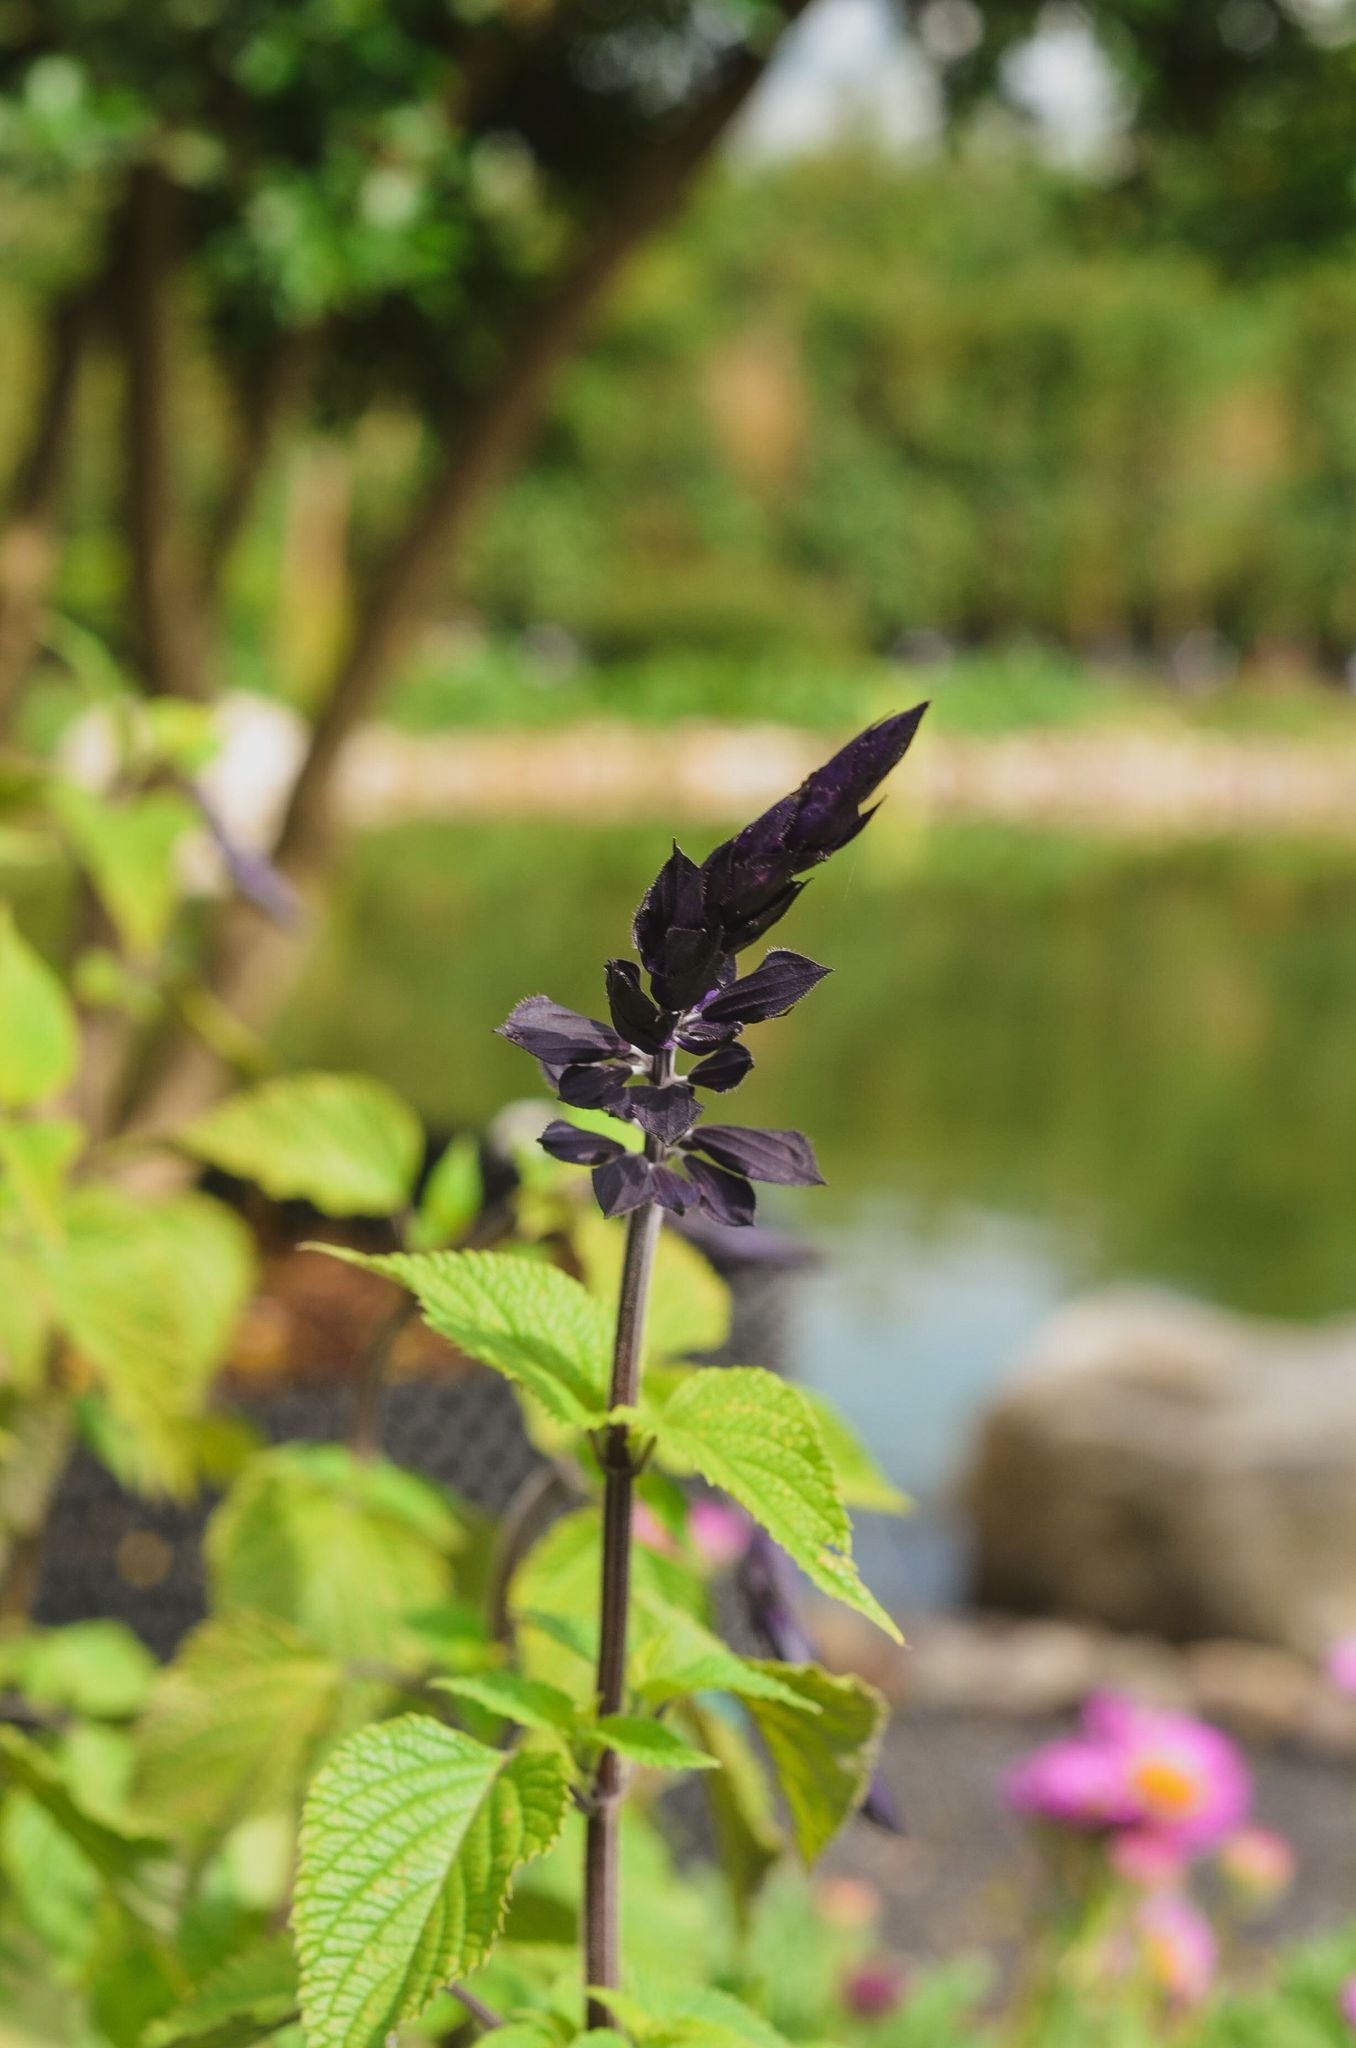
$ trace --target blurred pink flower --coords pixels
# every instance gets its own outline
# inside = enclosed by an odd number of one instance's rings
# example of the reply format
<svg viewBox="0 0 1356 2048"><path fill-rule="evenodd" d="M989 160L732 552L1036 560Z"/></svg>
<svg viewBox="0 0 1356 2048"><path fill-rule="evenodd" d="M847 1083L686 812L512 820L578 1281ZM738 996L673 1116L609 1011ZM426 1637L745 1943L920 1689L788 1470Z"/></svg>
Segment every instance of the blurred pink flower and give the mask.
<svg viewBox="0 0 1356 2048"><path fill-rule="evenodd" d="M1116 1695L1098 1695L1085 1705L1081 1734L1048 1744L1017 1765L1006 1781L1007 1800L1016 1810L1069 1828L1096 1831L1132 1828L1148 1830L1185 1855L1211 1850L1245 1821L1251 1802L1251 1779L1240 1750L1219 1731L1187 1715L1149 1708Z"/></svg>
<svg viewBox="0 0 1356 2048"><path fill-rule="evenodd" d="M844 1875L834 1875L823 1879L815 1886L814 1899L821 1918L829 1925L844 1929L855 1930L870 1926L878 1919L883 1907L883 1900L879 1889L867 1880Z"/></svg>
<svg viewBox="0 0 1356 2048"><path fill-rule="evenodd" d="M1127 1784L1121 1758L1112 1748L1076 1736L1048 1743L1017 1764L1004 1781L1007 1802L1015 1811L1071 1829L1095 1832L1129 1825L1141 1819L1140 1809Z"/></svg>
<svg viewBox="0 0 1356 2048"><path fill-rule="evenodd" d="M897 2011L903 2000L905 1984L904 1973L901 1967L887 1958L869 1961L856 1967L845 1979L842 1988L842 1997L845 2008L856 2017L864 2019L878 2019L887 2017Z"/></svg>
<svg viewBox="0 0 1356 2048"><path fill-rule="evenodd" d="M662 1555L675 1556L678 1552L678 1547L669 1531L650 1507L643 1501L634 1506L632 1525L633 1535L636 1542Z"/></svg>
<svg viewBox="0 0 1356 2048"><path fill-rule="evenodd" d="M707 1497L693 1502L688 1519L688 1534L697 1553L710 1568L717 1570L728 1568L739 1562L747 1552L751 1538L751 1521L744 1511L731 1503Z"/></svg>
<svg viewBox="0 0 1356 2048"><path fill-rule="evenodd" d="M1352 2029L1356 2031L1356 1975L1347 1977L1340 1990L1338 2000L1339 2010L1343 2018Z"/></svg>
<svg viewBox="0 0 1356 2048"><path fill-rule="evenodd" d="M1112 1838L1108 1851L1109 1859L1115 1872L1129 1884L1146 1891L1154 1891L1170 1887L1180 1882L1185 1866L1182 1850L1172 1839L1151 1828L1137 1826L1124 1829Z"/></svg>
<svg viewBox="0 0 1356 2048"><path fill-rule="evenodd" d="M1326 1659L1325 1668L1330 1681L1340 1689L1349 1693L1356 1693L1356 1635L1349 1635L1339 1639L1331 1646Z"/></svg>
<svg viewBox="0 0 1356 2048"><path fill-rule="evenodd" d="M1192 1902L1180 1894L1164 1892L1148 1898L1138 1912L1137 1927L1144 1964L1156 1985L1174 2006L1185 2008L1200 2004L1210 1992L1217 1966L1217 1947L1209 1921Z"/></svg>
<svg viewBox="0 0 1356 2048"><path fill-rule="evenodd" d="M1218 1852L1219 1867L1227 1882L1246 1904L1267 1905L1280 1898L1293 1882L1296 1869L1295 1851L1289 1840L1275 1831L1257 1826L1249 1826L1240 1829L1224 1841Z"/></svg>

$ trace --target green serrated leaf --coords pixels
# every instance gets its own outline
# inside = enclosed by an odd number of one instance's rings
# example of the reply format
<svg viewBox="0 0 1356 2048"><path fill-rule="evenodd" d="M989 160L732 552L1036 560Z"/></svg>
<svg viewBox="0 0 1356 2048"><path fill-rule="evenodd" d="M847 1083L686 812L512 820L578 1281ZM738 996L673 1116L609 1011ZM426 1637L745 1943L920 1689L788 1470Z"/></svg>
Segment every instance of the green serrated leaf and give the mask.
<svg viewBox="0 0 1356 2048"><path fill-rule="evenodd" d="M76 1349L97 1369L114 1414L131 1433L140 1453L143 1484L182 1494L193 1479L192 1441L184 1426L200 1413L208 1388L250 1292L253 1276L252 1245L242 1222L221 1204L194 1192L164 1203L132 1205L120 1190L93 1185L76 1188L66 1207L67 1240L50 1254L52 1285L60 1316Z"/></svg>
<svg viewBox="0 0 1356 2048"><path fill-rule="evenodd" d="M23 1108L47 1099L62 1090L73 1078L80 1055L75 1014L57 976L17 931L9 906L0 905L0 1108Z"/></svg>
<svg viewBox="0 0 1356 2048"><path fill-rule="evenodd" d="M131 1798L135 1810L156 1828L178 1837L215 1837L248 1816L293 1806L319 1755L383 1697L378 1687L347 1687L340 1664L288 1625L264 1614L242 1612L212 1618L192 1633L174 1661L160 1676L138 1729Z"/></svg>
<svg viewBox="0 0 1356 2048"><path fill-rule="evenodd" d="M854 1432L830 1402L816 1390L801 1389L816 1415L842 1500L847 1507L903 1515L913 1508L909 1498L889 1481Z"/></svg>
<svg viewBox="0 0 1356 2048"><path fill-rule="evenodd" d="M741 1657L695 1617L676 1609L662 1614L654 1603L635 1635L628 1675L632 1689L645 1703L656 1705L706 1692L724 1692L735 1696L779 1698L791 1706L814 1711L790 1686L777 1679L769 1666Z"/></svg>
<svg viewBox="0 0 1356 2048"><path fill-rule="evenodd" d="M732 1892L741 1927L747 1927L750 1910L769 1872L781 1861L787 1845L774 1812L769 1778L743 1727L724 1714L689 1701L682 1710L684 1721L691 1724L703 1746L717 1759L721 1769L705 1781L721 1872Z"/></svg>
<svg viewBox="0 0 1356 2048"><path fill-rule="evenodd" d="M366 1076L311 1073L274 1078L224 1101L181 1132L179 1141L194 1155L259 1186L274 1199L303 1199L332 1216L392 1215L406 1206L422 1156L424 1139L418 1119L401 1098L383 1084Z"/></svg>
<svg viewBox="0 0 1356 2048"><path fill-rule="evenodd" d="M116 803L66 782L55 791L59 818L129 952L143 958L156 953L165 938L179 902L182 888L176 854L179 842L198 822L197 812L185 797L163 789Z"/></svg>
<svg viewBox="0 0 1356 2048"><path fill-rule="evenodd" d="M21 1123L0 1123L0 1170L30 1228L49 1238L56 1235L60 1225L61 1199L69 1170L84 1144L84 1129L76 1120L56 1119Z"/></svg>
<svg viewBox="0 0 1356 2048"><path fill-rule="evenodd" d="M613 2014L624 2022L642 2048L790 2048L784 2036L764 2018L731 1994L710 1987L674 1986L649 1983L637 1994L605 1993Z"/></svg>
<svg viewBox="0 0 1356 2048"><path fill-rule="evenodd" d="M491 1671L431 1680L432 1688L471 1701L521 1726L573 1735L579 1724L579 1710L569 1694L554 1686L510 1671Z"/></svg>
<svg viewBox="0 0 1356 2048"><path fill-rule="evenodd" d="M718 1760L688 1743L662 1722L642 1716L618 1714L599 1718L594 1731L601 1746L611 1748L629 1761L659 1770L711 1770L719 1768Z"/></svg>
<svg viewBox="0 0 1356 2048"><path fill-rule="evenodd" d="M778 1701L751 1699L748 1708L767 1747L784 1794L799 1852L807 1865L813 1862L862 1800L869 1784L888 1712L884 1699L875 1689L856 1677L834 1676L813 1665L799 1666L775 1665L777 1674L820 1709L812 1719Z"/></svg>
<svg viewBox="0 0 1356 2048"><path fill-rule="evenodd" d="M431 1171L407 1236L412 1251L427 1251L451 1245L468 1231L479 1215L484 1201L484 1184L478 1142L468 1134L450 1142Z"/></svg>
<svg viewBox="0 0 1356 2048"><path fill-rule="evenodd" d="M339 1445L285 1445L252 1460L210 1521L204 1549L216 1606L225 1609L251 1609L293 1624L323 1649L338 1657L396 1658L406 1640L403 1616L441 1605L452 1593L452 1559L462 1546L464 1534L453 1511L434 1486L382 1459L360 1460Z"/></svg>
<svg viewBox="0 0 1356 2048"><path fill-rule="evenodd" d="M341 1746L315 1779L304 1812L294 1923L301 1973L301 2003L309 2048L380 2048L391 2028L420 2014L441 1987L480 1966L502 1926L514 1870L552 1846L569 1806L569 1773L563 1757L538 1750L506 1755L424 1716L411 1715L363 1730Z"/></svg>
<svg viewBox="0 0 1356 2048"><path fill-rule="evenodd" d="M729 1336L731 1307L728 1287L696 1248L665 1230L657 1246L646 1321L646 1351L655 1359L682 1359L721 1348ZM605 1303L610 1316L615 1317L620 1290L625 1243L625 1227L590 1210L575 1225L570 1237L590 1289Z"/></svg>
<svg viewBox="0 0 1356 2048"><path fill-rule="evenodd" d="M729 1493L759 1521L819 1588L846 1602L899 1642L899 1629L863 1585L851 1557L851 1528L814 1410L801 1391L763 1368L704 1369L688 1376L647 1424L656 1434L659 1458L696 1470Z"/></svg>
<svg viewBox="0 0 1356 2048"><path fill-rule="evenodd" d="M171 2012L156 2020L142 2036L142 2048L251 2048L251 2044L269 2037L296 2018L298 2009L297 1970L289 1937L281 1934L255 1943L207 1974L195 1991Z"/></svg>
<svg viewBox="0 0 1356 2048"><path fill-rule="evenodd" d="M335 1247L320 1247L353 1264L383 1274L416 1293L428 1325L463 1351L518 1384L560 1421L582 1429L598 1424L607 1408L613 1326L605 1308L574 1279L543 1261L509 1254L480 1252L443 1252L366 1256Z"/></svg>

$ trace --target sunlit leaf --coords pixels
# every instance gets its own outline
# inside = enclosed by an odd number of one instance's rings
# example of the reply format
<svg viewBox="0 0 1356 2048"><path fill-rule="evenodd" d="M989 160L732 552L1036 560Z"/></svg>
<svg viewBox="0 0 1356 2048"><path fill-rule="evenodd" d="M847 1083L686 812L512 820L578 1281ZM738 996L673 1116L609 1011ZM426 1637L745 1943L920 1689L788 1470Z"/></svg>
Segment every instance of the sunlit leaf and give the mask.
<svg viewBox="0 0 1356 2048"><path fill-rule="evenodd" d="M728 1339L730 1324L729 1288L694 1246L666 1230L661 1233L657 1247L646 1321L646 1349L654 1358L685 1358L719 1349ZM610 1221L591 1208L576 1222L571 1237L589 1286L615 1317L619 1293L626 1232L623 1223Z"/></svg>
<svg viewBox="0 0 1356 2048"><path fill-rule="evenodd" d="M301 2001L309 2048L379 2048L392 2028L419 2015L443 1986L475 1969L489 1953L503 1922L514 1870L552 1846L570 1804L567 1765L556 1753L495 1751L428 1717L411 1715L363 1730L341 1746L316 1778L305 1806L294 1920L301 1975Z"/></svg>
<svg viewBox="0 0 1356 2048"><path fill-rule="evenodd" d="M79 1054L79 1042L74 1012L57 976L18 932L9 908L0 904L0 1107L21 1108L43 1101L64 1088L74 1076Z"/></svg>
<svg viewBox="0 0 1356 2048"><path fill-rule="evenodd" d="M706 1369L689 1375L656 1413L643 1419L657 1434L659 1458L699 1472L729 1493L759 1521L819 1588L844 1601L899 1641L899 1630L862 1583L851 1557L851 1529L815 1412L800 1391L764 1368Z"/></svg>
<svg viewBox="0 0 1356 2048"><path fill-rule="evenodd" d="M276 1078L228 1098L181 1131L178 1139L191 1153L238 1177L255 1182L273 1199L304 1199L329 1216L392 1215L408 1202L423 1152L423 1134L415 1114L392 1089L366 1076L309 1073Z"/></svg>
<svg viewBox="0 0 1356 2048"><path fill-rule="evenodd" d="M719 1769L718 1760L690 1744L663 1722L637 1715L618 1714L603 1717L595 1724L598 1741L630 1761L655 1769L685 1771Z"/></svg>
<svg viewBox="0 0 1356 2048"><path fill-rule="evenodd" d="M498 1371L536 1398L557 1420L582 1428L598 1422L607 1407L613 1324L605 1307L569 1276L541 1260L501 1253L453 1252L367 1256L327 1246L336 1257L391 1278L417 1295L427 1324L467 1354Z"/></svg>
<svg viewBox="0 0 1356 2048"><path fill-rule="evenodd" d="M478 1217L484 1201L484 1187L479 1144L468 1134L449 1143L430 1173L408 1233L408 1243L416 1252L449 1246L464 1235Z"/></svg>

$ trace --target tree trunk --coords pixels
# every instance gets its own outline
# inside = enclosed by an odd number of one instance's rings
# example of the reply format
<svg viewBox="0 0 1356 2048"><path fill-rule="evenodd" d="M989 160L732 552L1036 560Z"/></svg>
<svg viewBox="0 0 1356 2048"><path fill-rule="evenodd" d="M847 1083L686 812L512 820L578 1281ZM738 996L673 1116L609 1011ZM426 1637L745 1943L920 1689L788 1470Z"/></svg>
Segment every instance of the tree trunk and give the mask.
<svg viewBox="0 0 1356 2048"><path fill-rule="evenodd" d="M157 166L144 164L132 172L126 212L126 243L122 267L122 325L126 370L124 429L131 609L137 657L144 686L151 695L207 696L204 641L195 593L182 552L171 455L170 388L170 296L175 274L179 194Z"/></svg>
<svg viewBox="0 0 1356 2048"><path fill-rule="evenodd" d="M376 703L433 588L450 575L475 515L531 438L557 371L625 262L681 205L697 172L763 75L775 38L763 48L736 51L703 101L635 166L611 212L588 239L505 352L498 381L474 399L464 427L375 577L316 724L275 848L276 861L300 892L315 899L325 862L333 772L345 742ZM249 1028L259 1028L291 991L299 963L296 935L270 926L249 905L234 903L223 910L205 976L212 994ZM222 1084L219 1058L200 1041L182 1036L160 1049L126 1099L125 1122L131 1129L168 1129L209 1102ZM802 11L808 0L786 0L780 12L787 25Z"/></svg>
<svg viewBox="0 0 1356 2048"><path fill-rule="evenodd" d="M39 400L33 434L15 479L8 521L0 537L0 730L7 722L41 640L45 605L57 558L56 514L68 455L81 360L92 318L94 292L86 291L60 299L49 317L46 346L46 380Z"/></svg>

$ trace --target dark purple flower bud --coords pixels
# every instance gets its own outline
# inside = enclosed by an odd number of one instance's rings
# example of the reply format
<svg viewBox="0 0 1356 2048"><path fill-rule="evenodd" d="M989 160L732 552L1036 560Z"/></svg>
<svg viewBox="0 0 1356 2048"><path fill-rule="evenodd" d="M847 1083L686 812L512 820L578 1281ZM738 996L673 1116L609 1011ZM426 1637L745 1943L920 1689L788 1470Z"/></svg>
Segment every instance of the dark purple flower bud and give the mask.
<svg viewBox="0 0 1356 2048"><path fill-rule="evenodd" d="M921 705L867 728L800 785L708 857L701 870L707 921L735 952L752 942L789 909L796 895L795 878L850 842L862 830L870 815L861 806L908 749L927 706Z"/></svg>
<svg viewBox="0 0 1356 2048"><path fill-rule="evenodd" d="M670 932L663 943L651 974L651 983L656 999L667 1009L680 1012L696 1004L720 983L727 957L718 934L704 928L679 927Z"/></svg>
<svg viewBox="0 0 1356 2048"><path fill-rule="evenodd" d="M663 948L670 933L677 929L699 929L704 921L700 869L675 843L670 856L644 896L633 921L633 941L647 971L653 974L661 969Z"/></svg>
<svg viewBox="0 0 1356 2048"><path fill-rule="evenodd" d="M610 1027L539 995L522 1000L499 1029L503 1036L549 1066L559 1067L614 1058L630 1050L624 1040Z"/></svg>
<svg viewBox="0 0 1356 2048"><path fill-rule="evenodd" d="M701 1112L692 1090L684 1080L663 1085L636 1085L626 1092L626 1113L650 1136L666 1147L675 1145L688 1134Z"/></svg>
<svg viewBox="0 0 1356 2048"><path fill-rule="evenodd" d="M654 1199L673 1214L682 1215L699 1204L697 1189L681 1174L666 1166L656 1164L651 1166L650 1183Z"/></svg>
<svg viewBox="0 0 1356 2048"><path fill-rule="evenodd" d="M625 1154L625 1148L618 1141L581 1128L567 1121L558 1119L549 1124L539 1139L541 1146L553 1157L566 1163L596 1166L615 1160Z"/></svg>
<svg viewBox="0 0 1356 2048"><path fill-rule="evenodd" d="M749 1622L772 1656L783 1663L801 1664L815 1662L815 1650L798 1615L798 1588L794 1569L785 1554L761 1526L755 1525L744 1557L737 1570L737 1584L746 1602Z"/></svg>
<svg viewBox="0 0 1356 2048"><path fill-rule="evenodd" d="M630 1044L652 1054L660 1050L668 1043L669 1031L668 1020L641 987L640 970L635 962L614 958L606 963L606 978L609 1009L616 1028Z"/></svg>
<svg viewBox="0 0 1356 2048"><path fill-rule="evenodd" d="M605 1063L588 1066L574 1066L559 1070L547 1069L548 1077L562 1101L574 1107L600 1110L617 1115L625 1115L627 1071Z"/></svg>
<svg viewBox="0 0 1356 2048"><path fill-rule="evenodd" d="M772 948L758 967L703 1004L702 1017L707 1022L736 1022L743 1026L783 1016L831 971L806 957L785 949Z"/></svg>
<svg viewBox="0 0 1356 2048"><path fill-rule="evenodd" d="M909 1833L904 1818L892 1790L882 1772L877 1770L870 1782L866 1796L859 1809L860 1817L884 1832L902 1837Z"/></svg>
<svg viewBox="0 0 1356 2048"><path fill-rule="evenodd" d="M791 1186L824 1184L809 1140L796 1130L764 1130L715 1125L699 1128L686 1142L689 1146L704 1153L719 1166L748 1179Z"/></svg>
<svg viewBox="0 0 1356 2048"><path fill-rule="evenodd" d="M603 1214L609 1217L621 1216L657 1197L652 1178L655 1170L649 1162L637 1153L623 1151L619 1157L613 1158L595 1168L592 1177L594 1193Z"/></svg>
<svg viewBox="0 0 1356 2048"><path fill-rule="evenodd" d="M742 1044L731 1043L711 1053L690 1070L687 1077L689 1083L720 1093L728 1092L740 1084L752 1069L754 1063L751 1055Z"/></svg>
<svg viewBox="0 0 1356 2048"><path fill-rule="evenodd" d="M756 1211L756 1198L749 1180L688 1153L685 1163L687 1175L697 1192L702 1210L717 1223L738 1227L752 1225Z"/></svg>

